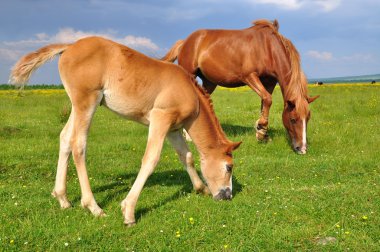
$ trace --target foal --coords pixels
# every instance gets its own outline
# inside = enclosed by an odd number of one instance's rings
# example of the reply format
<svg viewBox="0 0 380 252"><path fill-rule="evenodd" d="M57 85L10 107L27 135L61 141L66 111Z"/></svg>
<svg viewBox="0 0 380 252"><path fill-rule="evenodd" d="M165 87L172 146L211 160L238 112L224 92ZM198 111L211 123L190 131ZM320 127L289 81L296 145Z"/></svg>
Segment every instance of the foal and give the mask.
<svg viewBox="0 0 380 252"><path fill-rule="evenodd" d="M159 159L165 136L169 140L177 152L189 175L195 190L206 193L210 192L216 200L232 198L232 169L233 165L232 152L241 144L228 141L215 115L209 98L198 86L192 77L181 68L173 64L153 59L127 47L101 37L88 37L71 44L59 44L49 45L27 55L20 59L13 68L10 79L11 83L24 85L34 70L53 57L60 54L59 71L63 84L72 104L71 114L60 135L60 149L55 186L51 195L57 198L62 208L67 208L71 206L66 193L66 181L69 157L72 152L81 188L81 205L97 217L105 214L96 202L90 187L85 162L87 135L93 115L98 105L104 105L121 116L149 126L148 140L140 171L130 191L121 204L125 224L129 226L135 224L135 207L139 196L147 179L152 173ZM180 128L185 128L193 139L201 158L201 171L207 183L207 188L198 175L193 165L193 158L180 132Z"/></svg>

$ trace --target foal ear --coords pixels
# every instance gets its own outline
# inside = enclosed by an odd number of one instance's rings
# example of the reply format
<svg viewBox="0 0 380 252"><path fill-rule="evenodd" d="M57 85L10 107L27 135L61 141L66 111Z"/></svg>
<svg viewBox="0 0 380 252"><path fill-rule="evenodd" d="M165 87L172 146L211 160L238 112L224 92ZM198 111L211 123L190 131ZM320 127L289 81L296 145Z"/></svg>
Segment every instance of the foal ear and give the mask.
<svg viewBox="0 0 380 252"><path fill-rule="evenodd" d="M238 142L235 142L231 144L231 148L233 152L235 150L241 145L242 141Z"/></svg>
<svg viewBox="0 0 380 252"><path fill-rule="evenodd" d="M289 109L292 110L295 108L295 103L293 101L287 100L286 102Z"/></svg>
<svg viewBox="0 0 380 252"><path fill-rule="evenodd" d="M308 97L307 99L308 103L312 103L314 101L321 96L319 95L312 97Z"/></svg>

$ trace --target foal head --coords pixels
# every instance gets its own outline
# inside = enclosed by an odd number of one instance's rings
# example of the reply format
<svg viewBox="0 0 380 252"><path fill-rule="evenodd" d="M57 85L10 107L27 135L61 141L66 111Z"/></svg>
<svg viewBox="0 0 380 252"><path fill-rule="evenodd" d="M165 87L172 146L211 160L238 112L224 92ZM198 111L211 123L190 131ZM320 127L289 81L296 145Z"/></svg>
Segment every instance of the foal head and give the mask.
<svg viewBox="0 0 380 252"><path fill-rule="evenodd" d="M202 174L206 181L209 189L215 200L228 200L232 199L232 180L233 164L232 151L236 149L240 146L241 142L236 143L228 143L221 148L214 149L208 156L201 159L201 168Z"/></svg>
<svg viewBox="0 0 380 252"><path fill-rule="evenodd" d="M307 124L311 116L309 108L309 104L320 96L316 96L314 97L309 97L305 98L301 97L297 99L293 100L286 100L283 113L282 115L283 123L288 132L289 136L291 140L293 149L299 154L306 154L307 146L306 131L307 133Z"/></svg>

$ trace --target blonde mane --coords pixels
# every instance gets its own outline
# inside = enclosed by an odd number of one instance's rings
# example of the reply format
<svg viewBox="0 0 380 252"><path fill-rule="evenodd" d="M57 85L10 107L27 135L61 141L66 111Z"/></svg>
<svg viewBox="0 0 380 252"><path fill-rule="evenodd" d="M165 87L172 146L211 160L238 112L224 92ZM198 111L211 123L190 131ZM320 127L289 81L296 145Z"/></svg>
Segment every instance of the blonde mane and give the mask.
<svg viewBox="0 0 380 252"><path fill-rule="evenodd" d="M215 127L215 129L217 133L218 139L220 139L225 143L229 143L229 141L226 136L221 126L219 121L216 116L212 100L210 96L204 88L198 84L194 77L189 74L189 78L190 77L194 87L197 92L199 98L201 103L202 101L206 108L207 112L206 112L209 116L210 121L211 119L210 125Z"/></svg>

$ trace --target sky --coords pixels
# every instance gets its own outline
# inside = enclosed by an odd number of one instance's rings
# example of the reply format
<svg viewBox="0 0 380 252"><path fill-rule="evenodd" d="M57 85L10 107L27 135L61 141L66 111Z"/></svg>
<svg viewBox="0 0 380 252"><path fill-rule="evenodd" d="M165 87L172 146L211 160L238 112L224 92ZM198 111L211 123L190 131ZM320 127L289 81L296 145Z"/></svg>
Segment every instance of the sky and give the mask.
<svg viewBox="0 0 380 252"><path fill-rule="evenodd" d="M308 78L320 78L376 74L380 74L380 0L202 0L66 0L0 0L0 83L8 83L10 70L19 58L25 54L52 43L71 43L83 37L94 35L106 37L135 49L153 57L161 57L178 39L183 39L198 29L243 29L251 26L252 21L259 19L279 20L280 33L292 41L300 53L302 67ZM48 84L61 83L58 72L57 58L40 68L31 79L30 83Z"/></svg>

